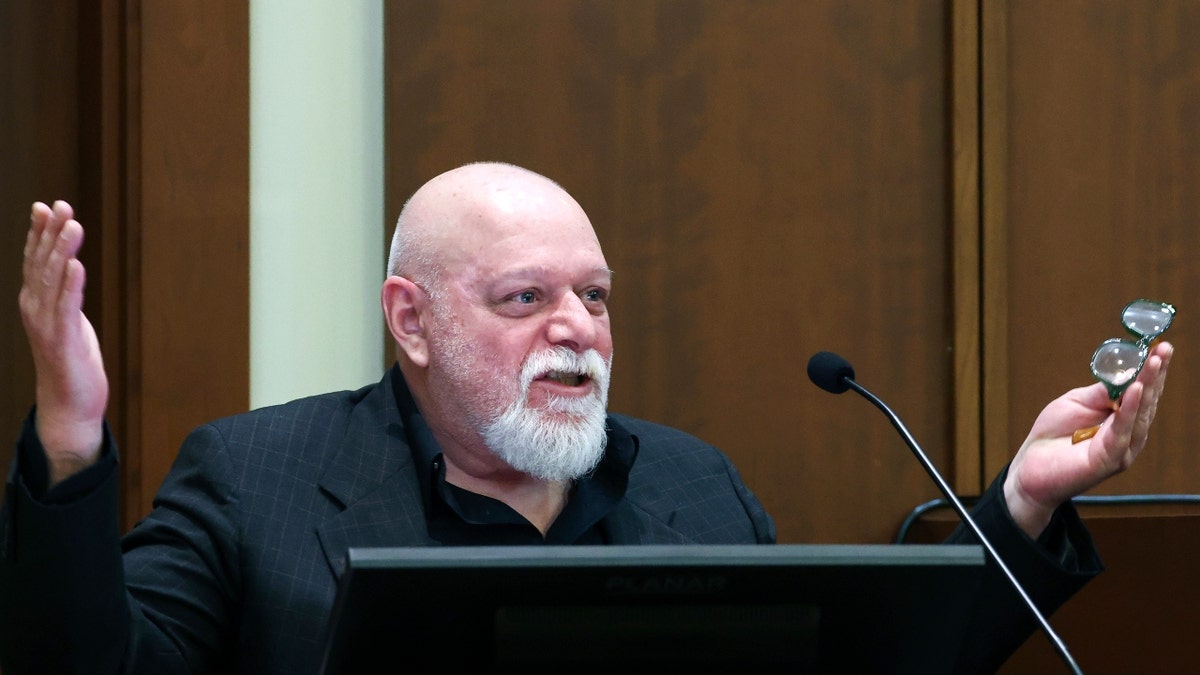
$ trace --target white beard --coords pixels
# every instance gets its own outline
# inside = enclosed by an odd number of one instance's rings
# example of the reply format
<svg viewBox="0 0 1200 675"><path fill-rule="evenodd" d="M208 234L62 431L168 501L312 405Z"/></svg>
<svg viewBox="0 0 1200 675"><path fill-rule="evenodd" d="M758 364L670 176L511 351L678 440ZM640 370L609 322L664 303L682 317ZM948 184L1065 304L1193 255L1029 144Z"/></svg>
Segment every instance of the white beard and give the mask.
<svg viewBox="0 0 1200 675"><path fill-rule="evenodd" d="M564 481L577 479L590 473L602 458L607 441L606 426L606 408L611 366L594 349L578 354L565 347L557 347L545 352L531 355L522 367L520 392L513 402L484 425L482 432L484 442L495 455L517 470L546 481ZM594 394L582 399L553 397L548 400L546 410L533 409L527 405L530 386L534 378L549 371L586 375L594 382Z"/></svg>

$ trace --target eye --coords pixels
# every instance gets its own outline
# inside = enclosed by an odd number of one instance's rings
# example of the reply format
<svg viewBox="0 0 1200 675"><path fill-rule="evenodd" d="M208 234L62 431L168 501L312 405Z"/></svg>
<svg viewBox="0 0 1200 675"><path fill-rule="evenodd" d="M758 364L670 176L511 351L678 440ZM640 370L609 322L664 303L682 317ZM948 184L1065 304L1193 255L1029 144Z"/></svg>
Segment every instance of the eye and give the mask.
<svg viewBox="0 0 1200 675"><path fill-rule="evenodd" d="M534 291L529 290L518 293L512 299L519 304L531 304L537 301L537 295Z"/></svg>
<svg viewBox="0 0 1200 675"><path fill-rule="evenodd" d="M607 311L607 302L609 295L609 290L602 287L593 287L585 290L580 296L584 304L593 315L604 315Z"/></svg>

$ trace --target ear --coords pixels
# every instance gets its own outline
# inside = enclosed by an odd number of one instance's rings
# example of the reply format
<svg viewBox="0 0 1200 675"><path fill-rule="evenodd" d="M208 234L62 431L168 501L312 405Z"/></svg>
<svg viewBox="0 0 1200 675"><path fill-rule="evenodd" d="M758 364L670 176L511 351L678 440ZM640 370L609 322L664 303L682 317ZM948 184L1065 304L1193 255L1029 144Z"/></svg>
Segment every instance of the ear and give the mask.
<svg viewBox="0 0 1200 675"><path fill-rule="evenodd" d="M427 367L429 360L428 340L424 330L423 316L427 306L427 294L418 286L410 280L399 276L390 276L384 282L381 293L381 301L385 321L395 341L398 352L403 351L414 365L422 368Z"/></svg>

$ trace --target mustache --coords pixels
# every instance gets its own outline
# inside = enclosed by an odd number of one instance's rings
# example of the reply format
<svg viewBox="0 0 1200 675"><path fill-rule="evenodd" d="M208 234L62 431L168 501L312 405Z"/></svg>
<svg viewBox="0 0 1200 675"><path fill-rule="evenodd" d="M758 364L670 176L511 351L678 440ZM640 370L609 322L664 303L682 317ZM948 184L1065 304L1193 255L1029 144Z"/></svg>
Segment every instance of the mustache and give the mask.
<svg viewBox="0 0 1200 675"><path fill-rule="evenodd" d="M606 391L611 371L611 362L605 360L596 349L589 349L581 353L560 346L530 355L523 364L520 381L523 392L527 395L531 383L536 379L551 372L579 375L595 382L599 391Z"/></svg>

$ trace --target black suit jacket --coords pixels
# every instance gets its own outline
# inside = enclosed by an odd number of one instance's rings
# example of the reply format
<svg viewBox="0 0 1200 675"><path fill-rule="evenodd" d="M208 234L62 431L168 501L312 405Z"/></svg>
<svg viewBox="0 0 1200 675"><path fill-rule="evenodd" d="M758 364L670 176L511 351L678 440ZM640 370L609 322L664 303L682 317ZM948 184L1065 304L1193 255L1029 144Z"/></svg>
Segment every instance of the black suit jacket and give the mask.
<svg viewBox="0 0 1200 675"><path fill-rule="evenodd" d="M98 486L68 504L45 504L32 496L18 467L10 478L0 529L0 665L7 675L30 672L299 673L314 671L347 548L354 546L421 546L429 543L413 459L395 403L390 375L362 390L313 397L220 420L196 429L185 441L148 517L119 541L115 464L105 467ZM628 417L610 415L613 433L630 435L639 448L625 497L607 521L614 544L678 543L729 544L773 543L775 525L726 457L714 447L680 431ZM1021 537L993 504L991 526L1034 583L1033 596L1055 607L1088 577ZM981 608L1001 608L980 623L985 644L1011 649L1032 627L1003 597L1003 583L980 594ZM998 662L990 649L970 649L969 657Z"/></svg>

